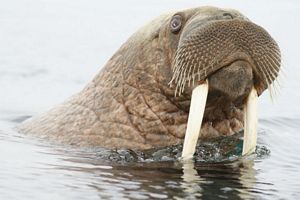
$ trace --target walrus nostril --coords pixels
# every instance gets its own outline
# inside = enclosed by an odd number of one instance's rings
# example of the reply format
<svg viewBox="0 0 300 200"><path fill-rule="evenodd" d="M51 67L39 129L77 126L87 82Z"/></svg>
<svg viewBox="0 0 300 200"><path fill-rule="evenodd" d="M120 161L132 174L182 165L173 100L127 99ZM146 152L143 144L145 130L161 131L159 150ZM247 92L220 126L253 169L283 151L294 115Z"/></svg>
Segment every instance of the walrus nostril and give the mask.
<svg viewBox="0 0 300 200"><path fill-rule="evenodd" d="M223 16L230 19L234 19L234 16L230 13L226 12L222 14L224 15Z"/></svg>

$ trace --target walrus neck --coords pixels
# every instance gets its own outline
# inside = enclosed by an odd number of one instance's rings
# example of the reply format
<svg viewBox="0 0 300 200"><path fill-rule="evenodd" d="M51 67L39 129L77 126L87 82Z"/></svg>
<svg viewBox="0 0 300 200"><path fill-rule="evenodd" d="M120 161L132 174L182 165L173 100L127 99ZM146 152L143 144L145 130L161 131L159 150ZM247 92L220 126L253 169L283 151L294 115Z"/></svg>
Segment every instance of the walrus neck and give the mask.
<svg viewBox="0 0 300 200"><path fill-rule="evenodd" d="M144 149L167 146L180 143L184 137L188 112L184 111L173 102L174 90L169 91L171 88L165 88L166 77L164 74L171 76L169 72L160 70L164 64L161 50L144 47L144 50L148 51L147 55L155 56L151 58L145 58L141 57L145 52L136 52L132 54L126 54L126 47L123 47L110 59L106 65L94 79L77 95L72 99L73 105L80 105L91 110L96 117L98 122L92 127L86 127L88 130L88 135L98 135L110 141L101 145L109 148L130 146L132 149L132 143L136 143L134 146L138 149ZM114 130L115 141L111 139L111 131L106 130L108 126L103 126L104 123L109 123L109 128Z"/></svg>

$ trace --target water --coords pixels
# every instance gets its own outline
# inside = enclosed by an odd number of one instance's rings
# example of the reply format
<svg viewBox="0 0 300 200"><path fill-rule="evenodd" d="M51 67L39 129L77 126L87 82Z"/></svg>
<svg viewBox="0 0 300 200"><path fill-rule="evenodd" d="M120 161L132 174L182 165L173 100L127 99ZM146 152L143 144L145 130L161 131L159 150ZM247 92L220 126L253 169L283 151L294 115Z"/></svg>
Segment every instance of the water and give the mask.
<svg viewBox="0 0 300 200"><path fill-rule="evenodd" d="M33 1L12 0L4 2L0 8L0 158L0 199L167 199L300 199L300 193L300 134L299 95L300 84L298 79L300 59L298 49L300 32L298 28L300 5L297 0L283 1L207 1L151 0L144 2L135 0L125 1L112 0L107 3L96 1L39 0ZM196 163L183 163L176 161L180 153L180 146L141 153L124 150L112 151L77 149L61 146L18 134L13 128L25 119L52 107L82 88L98 71L123 42L139 27L154 17L165 11L210 4L222 7L237 8L255 22L265 27L278 42L282 49L285 75L281 80L280 92L272 104L266 92L259 100L259 136L256 154L246 158L236 157L235 147L229 150L228 157L222 155L214 145L207 144L198 149Z"/></svg>

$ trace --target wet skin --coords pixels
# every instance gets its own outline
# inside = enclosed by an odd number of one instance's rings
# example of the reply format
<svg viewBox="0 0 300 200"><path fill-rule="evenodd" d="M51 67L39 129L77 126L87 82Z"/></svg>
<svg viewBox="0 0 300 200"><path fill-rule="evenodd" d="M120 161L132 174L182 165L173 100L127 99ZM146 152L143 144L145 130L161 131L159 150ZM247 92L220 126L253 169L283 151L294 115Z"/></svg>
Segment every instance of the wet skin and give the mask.
<svg viewBox="0 0 300 200"><path fill-rule="evenodd" d="M199 84L207 78L209 82L209 91L201 131L201 139L210 139L224 135L231 135L243 129L243 106L252 86L256 88L259 95L274 81L278 74L280 66L280 52L276 43L263 28L253 23L238 11L211 7L201 7L166 14L158 17L132 35L120 48L87 86L81 91L50 111L26 121L19 128L20 132L37 136L61 143L85 147L95 147L145 149L161 147L182 143L185 135L192 91Z"/></svg>

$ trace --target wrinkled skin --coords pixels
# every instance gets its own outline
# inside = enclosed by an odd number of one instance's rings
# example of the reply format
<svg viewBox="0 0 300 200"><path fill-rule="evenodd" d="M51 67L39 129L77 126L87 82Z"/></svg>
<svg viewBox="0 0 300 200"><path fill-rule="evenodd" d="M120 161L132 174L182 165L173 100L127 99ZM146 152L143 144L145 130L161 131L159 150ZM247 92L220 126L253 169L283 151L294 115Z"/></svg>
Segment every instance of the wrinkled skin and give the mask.
<svg viewBox="0 0 300 200"><path fill-rule="evenodd" d="M201 133L201 139L207 139L217 137L221 135L231 135L243 128L242 107L253 84L260 95L274 80L278 74L280 62L280 53L277 45L265 30L249 21L246 17L234 10L227 10L211 7L202 7L171 13L160 16L141 29L128 39L114 55L100 72L83 90L66 101L59 106L42 115L26 121L18 128L21 132L35 135L62 143L86 147L128 148L133 149L147 149L183 143L188 118L191 95L193 88L207 78L209 82L209 93ZM174 15L181 16L181 28L175 32L171 30L171 25ZM182 75L186 67L194 67L195 71L186 69L188 75Z"/></svg>

